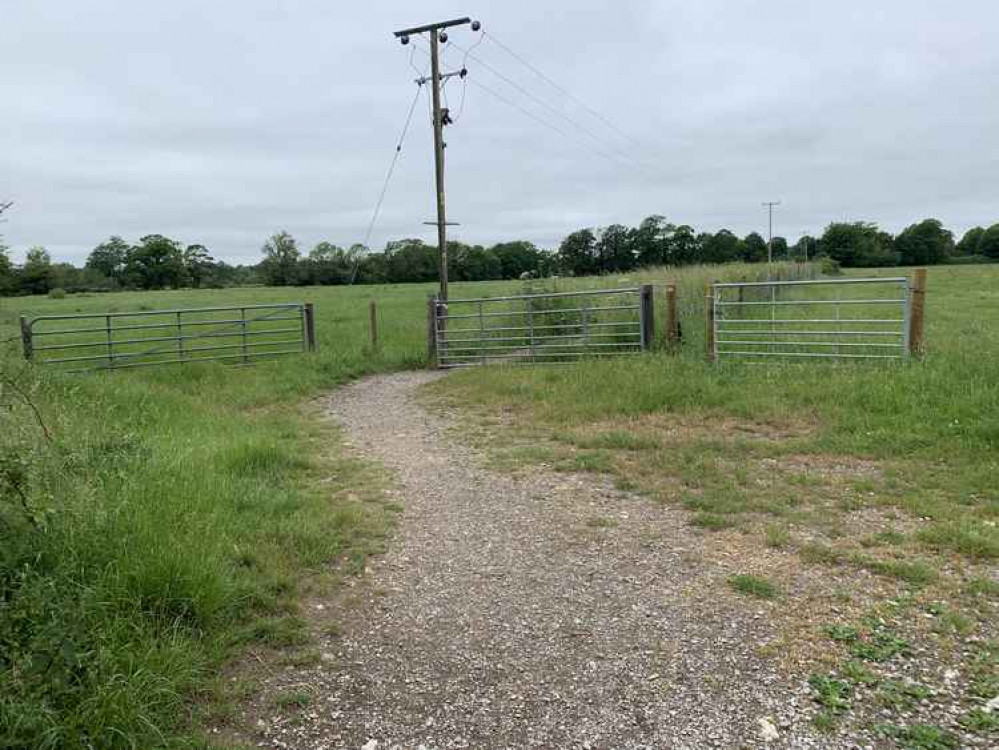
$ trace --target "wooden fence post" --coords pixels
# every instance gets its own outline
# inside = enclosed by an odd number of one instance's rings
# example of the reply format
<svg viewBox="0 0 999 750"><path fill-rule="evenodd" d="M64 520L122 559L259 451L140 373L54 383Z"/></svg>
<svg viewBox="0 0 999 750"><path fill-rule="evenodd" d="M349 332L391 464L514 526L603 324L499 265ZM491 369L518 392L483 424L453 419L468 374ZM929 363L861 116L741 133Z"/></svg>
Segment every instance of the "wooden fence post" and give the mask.
<svg viewBox="0 0 999 750"><path fill-rule="evenodd" d="M925 353L924 335L925 299L927 272L925 268L915 269L913 285L911 291L911 301L909 339L910 352L911 356L920 357Z"/></svg>
<svg viewBox="0 0 999 750"><path fill-rule="evenodd" d="M29 361L33 359L33 341L31 325L26 316L20 316L20 322L21 334L24 358Z"/></svg>
<svg viewBox="0 0 999 750"><path fill-rule="evenodd" d="M715 343L714 338L715 320L715 314L714 291L713 284L709 283L705 287L705 335L706 357L709 362L715 362Z"/></svg>
<svg viewBox="0 0 999 750"><path fill-rule="evenodd" d="M377 304L375 300L371 300L369 303L369 322L371 346L372 350L378 350L378 333L377 310Z"/></svg>
<svg viewBox="0 0 999 750"><path fill-rule="evenodd" d="M652 284L640 286L641 344L642 349L646 351L651 350L654 340L655 327L654 302L654 294Z"/></svg>
<svg viewBox="0 0 999 750"><path fill-rule="evenodd" d="M673 352L676 349L679 342L679 331L677 315L677 287L675 281L666 285L666 330L668 349Z"/></svg>
<svg viewBox="0 0 999 750"><path fill-rule="evenodd" d="M308 351L316 351L316 345L314 311L313 303L307 302L304 306L305 332Z"/></svg>
<svg viewBox="0 0 999 750"><path fill-rule="evenodd" d="M427 369L438 369L437 342L437 298L433 295L429 295L427 301Z"/></svg>

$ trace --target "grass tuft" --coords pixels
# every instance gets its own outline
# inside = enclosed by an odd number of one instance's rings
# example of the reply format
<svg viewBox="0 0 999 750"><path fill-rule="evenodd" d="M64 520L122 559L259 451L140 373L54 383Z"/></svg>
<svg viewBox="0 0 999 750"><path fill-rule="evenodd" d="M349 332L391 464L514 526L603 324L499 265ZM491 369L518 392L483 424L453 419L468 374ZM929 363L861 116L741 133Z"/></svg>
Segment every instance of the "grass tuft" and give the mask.
<svg viewBox="0 0 999 750"><path fill-rule="evenodd" d="M727 579L727 583L733 590L758 598L770 600L776 599L779 595L779 590L777 586L765 578L749 574L740 574L731 576Z"/></svg>

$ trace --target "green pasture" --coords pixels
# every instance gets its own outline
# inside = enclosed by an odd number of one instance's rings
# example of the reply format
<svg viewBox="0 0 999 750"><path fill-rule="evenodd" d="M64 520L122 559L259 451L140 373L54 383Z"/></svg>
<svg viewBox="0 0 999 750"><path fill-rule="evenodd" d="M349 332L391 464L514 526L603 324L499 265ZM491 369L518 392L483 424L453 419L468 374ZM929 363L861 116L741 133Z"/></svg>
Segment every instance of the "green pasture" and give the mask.
<svg viewBox="0 0 999 750"><path fill-rule="evenodd" d="M0 681L0 747L203 747L202 725L225 699L219 669L251 644L294 649L305 637L295 603L304 586L322 585L356 568L391 528L392 508L381 501L379 471L344 454L336 430L318 417L311 400L345 382L369 373L425 366L426 298L433 285L189 290L0 299ZM999 268L966 266L931 270L927 308L927 356L924 362L762 366L727 361L711 367L703 358L704 284L713 279L758 278L759 265L648 270L625 277L532 281L531 289L553 291L655 284L660 341L664 284L678 283L685 352L547 368L492 368L465 372L438 387L457 401L523 408L544 432L578 440L587 424L660 412L811 421L819 426L796 450L847 454L900 462L899 482L882 497L935 520L913 548L993 560L999 553L994 522L999 514L996 448L999 441ZM274 303L313 302L319 350L244 368L209 362L75 376L22 362L18 317ZM710 467L709 443L689 446L689 472L702 468L715 496L745 497L745 490ZM475 297L519 293L527 281L453 284L452 297ZM368 301L378 304L379 347L371 348L368 328ZM788 276L812 271L781 267Z"/></svg>

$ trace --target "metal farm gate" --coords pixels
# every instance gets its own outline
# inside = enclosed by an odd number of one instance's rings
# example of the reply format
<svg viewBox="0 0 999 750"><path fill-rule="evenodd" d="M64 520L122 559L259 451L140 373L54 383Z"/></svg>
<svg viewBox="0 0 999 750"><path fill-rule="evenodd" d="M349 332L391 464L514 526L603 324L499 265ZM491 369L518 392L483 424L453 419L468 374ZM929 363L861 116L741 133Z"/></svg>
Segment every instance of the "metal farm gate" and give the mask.
<svg viewBox="0 0 999 750"><path fill-rule="evenodd" d="M650 349L653 338L653 293L651 285L638 287L559 293L546 293L487 298L453 299L443 302L436 298L428 299L428 339L429 361L432 366L451 368L497 363L566 363L583 357L628 355Z"/></svg>
<svg viewBox="0 0 999 750"><path fill-rule="evenodd" d="M265 358L316 349L313 307L307 302L222 307L64 315L48 315L21 319L22 340L25 358L38 364L54 366L70 372L109 370L221 360L246 364Z"/></svg>
<svg viewBox="0 0 999 750"><path fill-rule="evenodd" d="M853 278L798 281L776 281L711 284L708 301L708 351L712 359L755 358L905 359L918 345L911 337L914 329L921 338L922 308L922 288L917 274L917 285L911 288L909 278ZM913 319L913 293L918 293L918 322Z"/></svg>

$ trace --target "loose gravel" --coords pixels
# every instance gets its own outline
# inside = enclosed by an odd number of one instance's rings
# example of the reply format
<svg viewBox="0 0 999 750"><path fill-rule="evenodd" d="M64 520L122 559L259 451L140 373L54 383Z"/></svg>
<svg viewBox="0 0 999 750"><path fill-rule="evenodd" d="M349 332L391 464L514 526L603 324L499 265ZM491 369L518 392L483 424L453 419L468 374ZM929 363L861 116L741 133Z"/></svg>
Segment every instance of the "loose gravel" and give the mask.
<svg viewBox="0 0 999 750"><path fill-rule="evenodd" d="M338 618L340 633L319 635L321 659L316 666L288 668L269 678L263 695L297 690L309 695L308 706L291 716L261 696L255 709L254 741L259 747L325 749L564 748L853 747L812 733L808 718L815 713L805 686L781 676L766 648L777 636L763 605L727 590L725 570L700 554L703 536L692 532L680 513L618 489L599 477L534 470L513 475L485 469L483 455L454 438L449 417L421 407L414 394L438 373L411 372L368 378L338 390L329 402L329 413L343 426L347 440L365 457L379 461L395 475L404 511L387 553L372 561L362 581L337 599L308 605Z"/></svg>

